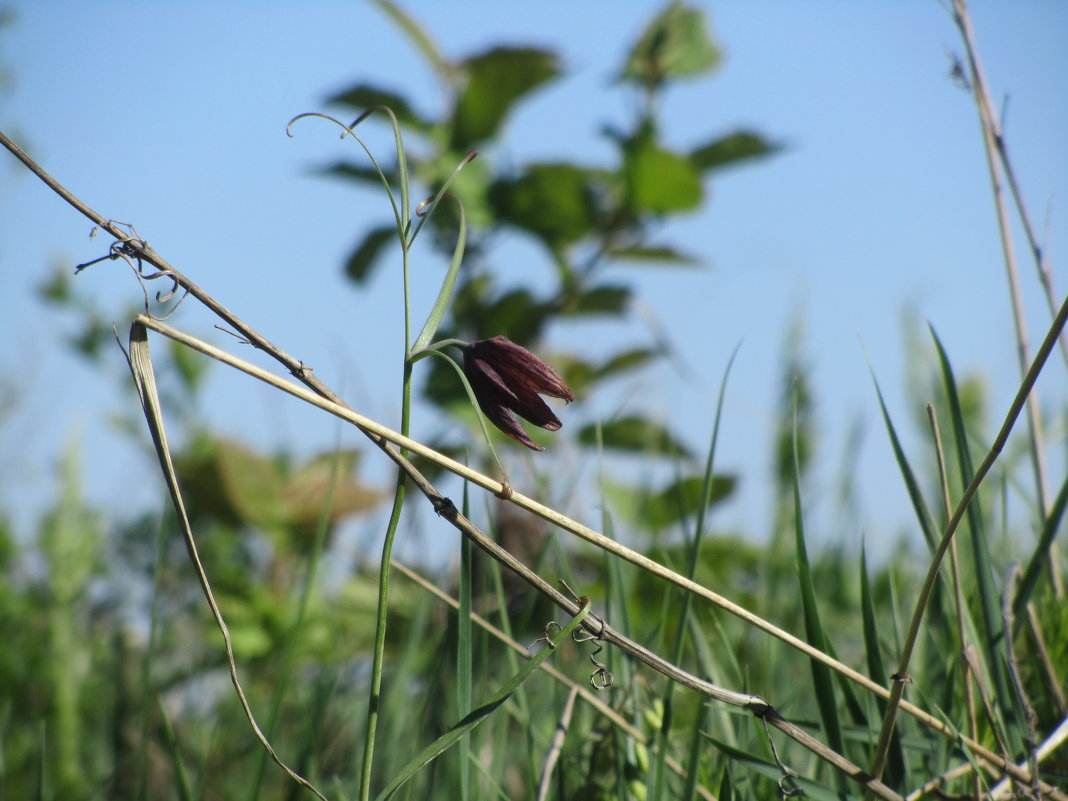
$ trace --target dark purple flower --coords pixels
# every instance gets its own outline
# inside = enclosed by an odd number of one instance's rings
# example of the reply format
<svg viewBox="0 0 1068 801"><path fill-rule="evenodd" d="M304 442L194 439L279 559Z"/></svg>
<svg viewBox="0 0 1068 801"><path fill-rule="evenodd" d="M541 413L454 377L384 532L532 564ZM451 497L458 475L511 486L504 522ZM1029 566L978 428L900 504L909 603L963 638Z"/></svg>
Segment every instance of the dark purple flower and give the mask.
<svg viewBox="0 0 1068 801"><path fill-rule="evenodd" d="M544 395L572 402L575 396L556 370L529 351L503 336L497 336L490 339L477 341L464 347L464 371L482 411L490 421L505 433L533 450L543 450L526 433L516 418L516 414L533 424L551 431L559 430L561 422L538 395Z"/></svg>

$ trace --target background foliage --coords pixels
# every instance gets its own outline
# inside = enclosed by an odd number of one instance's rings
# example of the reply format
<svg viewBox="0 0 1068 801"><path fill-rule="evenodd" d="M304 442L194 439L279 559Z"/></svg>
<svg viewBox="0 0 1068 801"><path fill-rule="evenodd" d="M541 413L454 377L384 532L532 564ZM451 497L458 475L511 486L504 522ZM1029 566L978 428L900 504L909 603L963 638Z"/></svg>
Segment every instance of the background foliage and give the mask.
<svg viewBox="0 0 1068 801"><path fill-rule="evenodd" d="M470 224L466 256L444 335L474 340L504 333L559 365L580 402L665 357L669 347L653 341L593 360L567 331L592 317L625 326L633 295L631 270L691 269L699 256L679 251L660 236L666 222L701 207L719 169L776 154L774 141L746 128L680 149L668 145L658 99L674 81L713 79L721 54L699 11L674 3L649 23L620 66L615 90L633 96L633 119L601 130L617 149L615 163L498 163L493 154L509 113L563 73L555 53L497 45L459 58L444 55L415 21L389 5L383 9L415 42L440 82L444 101L439 117L424 117L409 97L363 83L327 98L330 105L356 114L380 102L395 110L406 137L413 177L432 191L471 149L483 151L454 184ZM79 489L78 442L71 441L52 508L27 546L0 525L0 634L9 646L0 660L3 789L10 798L289 798L298 793L265 759L232 697L220 648L168 514L125 519L119 510L88 509ZM204 366L177 348L170 355L166 402L185 444L177 462L211 578L227 617L252 701L280 753L334 797L348 797L356 784L378 571L371 561L342 576L330 572L328 557L341 521L376 510L386 496L360 479L361 452L339 447L307 459L267 452L202 427L195 412ZM707 452L697 454L669 421L628 414L540 439L573 458L533 462L510 453L508 466L555 501L576 490L603 494L603 528L732 599L882 680L891 673L925 563L906 553L875 566L833 549L806 553L801 502L818 440L811 411L821 389L811 385L803 353L785 347L776 466L776 524L768 545L705 535L707 506L730 498L736 477L716 474L705 491ZM802 656L722 613L699 607L680 615L681 596L643 573L568 542L501 504L475 501L474 516L543 576L561 576L603 604L607 619L648 647L725 686L766 695L792 720L803 721L860 764L870 764L881 705L824 676ZM553 783L558 798L682 797L694 790L665 766L670 754L718 797L769 797L782 774L751 718L695 702L618 654L605 653L616 684L603 697L641 736L626 732L590 705L577 706ZM977 589L1028 553L1025 533L1006 529L998 487L989 488L968 520L968 553L959 566L967 604L959 611L948 580L936 593L914 663L918 701L964 727L971 701L963 690L958 622L962 613L991 678L989 716L979 716L978 735L1017 756L1026 752L1025 703L1038 712L1037 731L1048 732L1063 718L1068 615L1053 582L1060 564L1043 573L1016 639L1024 693L1013 691L994 595ZM456 615L414 584L396 580L390 606L389 664L373 785L384 787L420 749L466 713ZM567 691L538 674L471 736L468 761L448 754L414 777L407 797L455 797L453 787L514 798L533 797ZM464 579L444 570L438 581L524 644L537 637L554 611L487 560L477 559ZM987 440L980 388L954 377L946 354L940 368L919 378L937 391L955 496ZM962 761L955 744L905 720L891 752L886 781L903 790ZM429 401L462 423L432 444L442 451L482 458L473 416L454 375L440 360L427 360L421 388ZM41 293L82 322L72 346L97 361L110 335L103 312L83 304L68 282L56 278ZM519 658L477 628L469 634L477 701L519 669ZM357 285L388 267L393 227L371 227L343 267ZM936 474L901 455L902 474L920 473L915 515L933 543L943 523ZM791 749L784 756L808 793L819 798L855 791L808 753ZM544 256L544 273L532 281L495 261L495 244L504 236L528 237ZM579 683L586 679L590 648L568 645L553 661ZM374 184L379 179L362 160L325 167L338 180ZM457 219L444 212L432 218L434 247L452 253ZM1033 532L1059 525L1060 512L1036 509ZM1017 457L1000 478L1003 486L1028 480ZM623 456L660 471L612 470ZM1052 784L1068 772L1056 758L1044 767ZM551 328L574 350L542 347ZM132 408L118 423L143 437ZM583 469L593 461L607 465L597 481Z"/></svg>

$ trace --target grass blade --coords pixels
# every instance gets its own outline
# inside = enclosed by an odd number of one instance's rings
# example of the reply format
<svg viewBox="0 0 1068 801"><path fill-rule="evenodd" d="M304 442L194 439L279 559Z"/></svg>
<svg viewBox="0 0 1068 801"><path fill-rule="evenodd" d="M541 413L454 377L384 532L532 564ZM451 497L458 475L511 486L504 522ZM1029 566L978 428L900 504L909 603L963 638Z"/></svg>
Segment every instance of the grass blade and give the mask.
<svg viewBox="0 0 1068 801"><path fill-rule="evenodd" d="M460 562L458 596L457 669L457 703L460 715L466 715L472 708L472 627L472 569L473 545L467 537L460 537ZM469 736L463 736L458 744L459 778L459 798L464 801L470 797L471 772L470 767L471 748ZM469 516L469 484L464 481L462 505L464 515Z"/></svg>
<svg viewBox="0 0 1068 801"><path fill-rule="evenodd" d="M860 561L860 583L862 623L866 657L870 675L878 681L885 681L889 675L883 663L879 639L878 626L866 558L866 550L862 547ZM899 730L895 728L890 743L887 766L887 783L893 786L898 786L904 777L906 768ZM876 696L877 702L881 715L885 716L887 701Z"/></svg>
<svg viewBox="0 0 1068 801"><path fill-rule="evenodd" d="M888 412L877 379L872 371L872 377L881 411L895 457L924 537L931 552L936 548L939 537L919 484L909 463Z"/></svg>
<svg viewBox="0 0 1068 801"><path fill-rule="evenodd" d="M193 801L193 795L184 761L179 748L177 738L165 706L161 699L157 699L162 722L164 737L171 754L174 766L176 783L180 801Z"/></svg>
<svg viewBox="0 0 1068 801"><path fill-rule="evenodd" d="M1044 522L1041 534L1019 584L1014 604L1014 614L1018 625L1022 624L1026 616L1025 610L1037 584L1041 571L1047 567L1051 548L1064 516L1065 511L1068 506L1068 477L1066 477L1049 513Z"/></svg>
<svg viewBox="0 0 1068 801"><path fill-rule="evenodd" d="M809 643L823 652L827 653L827 638L820 619L805 541L800 482L800 465L798 457L796 402L795 397L793 435L793 489L796 556L806 637ZM843 738L834 691L834 685L831 672L825 664L814 659L809 659L813 678L813 686L820 715L830 748L839 754L843 753ZM841 780L836 773L836 782Z"/></svg>
<svg viewBox="0 0 1068 801"><path fill-rule="evenodd" d="M692 542L690 543L686 577L692 581L695 577L706 527L707 512L712 500L714 481L714 462L727 380L732 366L741 345L735 347L728 361L720 384L712 429L711 439L707 454L700 502L695 513L695 527ZM673 697L676 683L667 679L662 696L663 710L660 729L647 783L650 798L664 798L665 761L668 755L668 743L673 715ZM691 615L693 597L691 593L680 592L681 598L671 659L674 664L681 664ZM696 760L688 768L692 779L695 772Z"/></svg>
<svg viewBox="0 0 1068 801"><path fill-rule="evenodd" d="M999 645L1003 632L998 595L994 580L993 567L988 547L984 521L979 502L968 505L966 512L971 538L977 591L984 632L984 654L992 670L994 689L1004 708L1011 708L1012 702L1003 656L999 652ZM950 360L932 326L931 332L937 351L950 408L950 414L956 445L962 491L966 491L975 473L968 445L964 417Z"/></svg>
<svg viewBox="0 0 1068 801"><path fill-rule="evenodd" d="M429 745L404 767L378 796L376 801L386 801L416 773L454 745L466 734L481 723L491 714L505 703L530 676L581 623L590 611L591 605L589 599L584 599L583 606L579 613L547 641L547 645L528 661L493 697L464 717L447 732Z"/></svg>

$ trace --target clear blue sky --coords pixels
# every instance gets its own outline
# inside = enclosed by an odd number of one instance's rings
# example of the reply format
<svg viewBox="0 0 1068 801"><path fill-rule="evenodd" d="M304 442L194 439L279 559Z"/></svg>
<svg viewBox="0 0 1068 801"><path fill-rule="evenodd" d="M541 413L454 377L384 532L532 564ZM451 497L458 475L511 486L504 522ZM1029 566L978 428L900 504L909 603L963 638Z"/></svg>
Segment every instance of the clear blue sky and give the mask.
<svg viewBox="0 0 1068 801"><path fill-rule="evenodd" d="M865 348L900 425L909 431L918 398L905 387L905 312L915 336L925 337L924 320L934 323L960 374L979 372L988 384L992 432L1017 383L1009 305L974 106L947 75L960 41L945 6L934 0L883 2L703 2L727 59L717 77L672 90L663 112L671 142L683 148L740 127L752 127L788 146L779 156L713 180L707 209L664 232L664 238L702 256L707 269L636 276L643 311L612 335L638 344L650 336L644 320L654 318L678 345L689 371L685 378L666 366L587 405L582 418L616 413L621 402L671 420L704 448L718 383L732 349L743 343L729 386L719 464L742 477L741 491L715 522L760 536L767 527L770 448L784 338L795 320L804 324L803 352L813 370L821 444L811 530L833 537L884 537L908 527L911 517L875 407ZM24 2L14 2L15 23L0 33L0 59L15 83L0 98L0 127L20 137L43 166L100 213L133 223L160 253L373 417L395 425L401 344L398 282L384 271L365 289L343 282L339 267L363 228L388 217L383 197L312 175L312 168L356 151L326 127L307 123L289 140L283 126L297 112L323 110L324 97L359 81L376 82L414 96L427 111L441 108L442 95L417 55L379 12L362 2ZM108 508L129 495L141 503L160 489L153 464L106 424L104 415L134 403L117 348L105 377L65 354L58 343L67 322L39 305L32 292L54 262L72 265L102 254L104 245L87 239L90 225L6 155L0 153L0 387L13 404L0 427L0 504L25 528L54 492L54 468L63 441L80 435L90 499ZM598 127L634 112L628 96L610 85L626 46L661 3L597 1L501 2L407 2L448 54L458 57L494 43L534 43L562 51L568 75L527 102L508 124L503 159L611 157ZM1068 232L1068 5L1054 0L971 4L977 39L993 93L1005 102L1007 138L1036 224L1046 237L1058 289L1068 289L1062 253ZM262 445L310 452L331 446L334 426L239 377L219 371L202 406L215 427ZM861 493L855 528L843 528L830 511L847 432L858 417L866 428L855 477ZM139 291L119 265L108 263L79 276L76 288L111 313L138 301ZM1032 340L1040 340L1048 320L1028 259L1021 259ZM248 357L189 303L171 321ZM535 280L545 265L519 242L505 242L497 261ZM1047 408L1064 415L1065 368L1058 360L1040 386ZM424 409L412 424L416 437L440 430L438 413ZM385 481L382 459L370 456L367 475ZM550 338L572 346L578 332L560 327ZM598 328L588 347L606 350L605 330ZM917 437L908 437L915 458L928 454Z"/></svg>

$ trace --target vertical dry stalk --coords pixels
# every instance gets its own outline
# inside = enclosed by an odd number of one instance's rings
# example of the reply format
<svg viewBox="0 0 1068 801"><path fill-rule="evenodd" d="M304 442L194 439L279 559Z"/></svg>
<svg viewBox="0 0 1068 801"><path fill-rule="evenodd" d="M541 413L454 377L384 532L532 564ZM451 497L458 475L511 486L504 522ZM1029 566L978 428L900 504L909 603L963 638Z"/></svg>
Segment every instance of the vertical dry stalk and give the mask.
<svg viewBox="0 0 1068 801"><path fill-rule="evenodd" d="M1021 296L1018 272L1004 193L999 143L1003 142L999 125L995 117L977 51L965 0L953 0L953 18L961 33L966 49L970 74L970 81L978 113L997 218L998 227L1009 288L1017 343L1017 359L1021 376L1026 374L1030 361L1027 329ZM1041 414L1037 397L1033 392L1027 402L1027 416L1029 432L1029 453L1034 474L1038 504L1044 520L1050 512L1049 491ZM1064 586L1055 558L1049 561L1051 579L1057 598L1064 598Z"/></svg>

